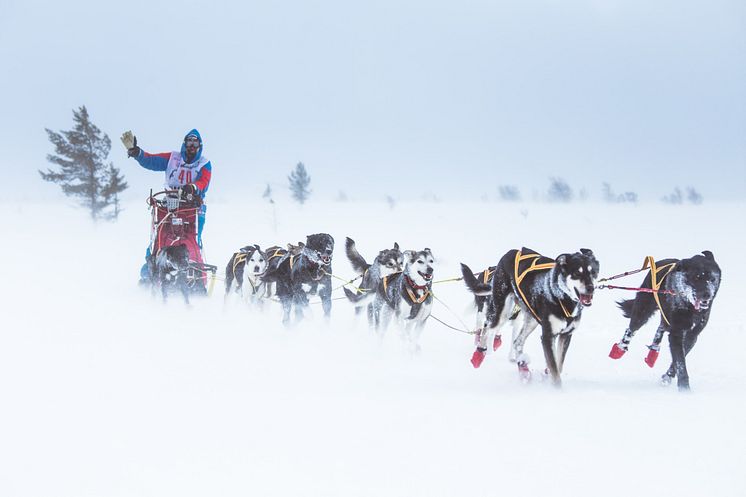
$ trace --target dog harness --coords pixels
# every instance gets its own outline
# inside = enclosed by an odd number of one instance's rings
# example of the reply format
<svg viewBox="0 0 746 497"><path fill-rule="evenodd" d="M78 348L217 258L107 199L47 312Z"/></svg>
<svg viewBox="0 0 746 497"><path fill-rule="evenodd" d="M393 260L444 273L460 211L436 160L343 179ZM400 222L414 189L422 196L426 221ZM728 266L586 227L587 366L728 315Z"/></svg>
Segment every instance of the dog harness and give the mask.
<svg viewBox="0 0 746 497"><path fill-rule="evenodd" d="M395 272L397 273L393 273L390 275L385 276L382 280L384 291L384 295L388 294L387 293L388 283L388 279L389 277L397 275L401 273L402 272Z"/></svg>
<svg viewBox="0 0 746 497"><path fill-rule="evenodd" d="M538 323L542 322L537 314L530 304L521 286L522 282L529 273L537 271L545 271L556 267L556 262L533 251L524 247L516 252L514 264L514 277L517 290L521 299ZM560 298L558 301L566 319L570 319L572 315L567 309Z"/></svg>
<svg viewBox="0 0 746 497"><path fill-rule="evenodd" d="M429 296L431 292L427 285L423 286L417 285L407 275L403 275L408 285L406 288L408 294L413 304L422 304ZM412 289L425 290L424 294L420 297L418 299Z"/></svg>
<svg viewBox="0 0 746 497"><path fill-rule="evenodd" d="M649 268L651 277L651 287L656 304L661 313L661 315L666 324L670 326L670 323L664 311L660 301L659 290L666 277L668 276L678 263L674 262L658 267L653 256L647 256L642 267L642 270Z"/></svg>
<svg viewBox="0 0 746 497"><path fill-rule="evenodd" d="M273 258L280 257L286 254L288 252L287 251L281 248L277 248L274 253L267 258L269 260Z"/></svg>
<svg viewBox="0 0 746 497"><path fill-rule="evenodd" d="M248 254L245 252L238 252L234 254L234 261L232 269L234 277L235 277L235 275L236 267L241 263L246 261Z"/></svg>
<svg viewBox="0 0 746 497"><path fill-rule="evenodd" d="M494 273L496 269L496 267L490 267L484 271L483 283L485 284L489 284L489 280Z"/></svg>
<svg viewBox="0 0 746 497"><path fill-rule="evenodd" d="M407 275L404 275L405 281L408 284L404 287L413 306L423 304L431 294L431 291L429 287L416 285ZM384 297L389 304L393 303L389 301L387 292L388 286L388 278L401 274L401 272L397 272L386 276L382 280L384 292ZM413 290L414 289L424 289L425 291L421 297L417 297Z"/></svg>

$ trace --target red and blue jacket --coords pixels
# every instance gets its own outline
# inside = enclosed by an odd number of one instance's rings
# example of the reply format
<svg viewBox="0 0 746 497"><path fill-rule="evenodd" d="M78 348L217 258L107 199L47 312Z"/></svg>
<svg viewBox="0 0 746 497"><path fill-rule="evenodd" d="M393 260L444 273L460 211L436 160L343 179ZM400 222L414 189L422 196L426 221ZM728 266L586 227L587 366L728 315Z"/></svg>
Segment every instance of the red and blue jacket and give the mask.
<svg viewBox="0 0 746 497"><path fill-rule="evenodd" d="M192 163L186 163L186 147L183 142L180 151L152 154L142 151L135 158L142 167L154 171L162 171L166 172L165 187L173 189L190 184L194 184L203 200L209 187L212 169L211 163L206 157L202 156L203 147L201 137L197 130L193 129L184 136L195 135L200 139L200 146Z"/></svg>

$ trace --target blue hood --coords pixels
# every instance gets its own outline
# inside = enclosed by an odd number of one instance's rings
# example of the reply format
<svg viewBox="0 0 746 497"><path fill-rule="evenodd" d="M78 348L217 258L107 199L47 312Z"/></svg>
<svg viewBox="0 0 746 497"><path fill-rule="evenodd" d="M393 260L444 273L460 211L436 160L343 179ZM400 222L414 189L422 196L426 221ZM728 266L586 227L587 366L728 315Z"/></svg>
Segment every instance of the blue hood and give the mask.
<svg viewBox="0 0 746 497"><path fill-rule="evenodd" d="M197 162L201 157L202 152L203 148L202 139L200 134L197 129L193 129L184 136L184 141L188 135L195 135L199 138L200 146L192 163ZM183 140L181 147L181 156L184 161L186 161L186 148Z"/></svg>

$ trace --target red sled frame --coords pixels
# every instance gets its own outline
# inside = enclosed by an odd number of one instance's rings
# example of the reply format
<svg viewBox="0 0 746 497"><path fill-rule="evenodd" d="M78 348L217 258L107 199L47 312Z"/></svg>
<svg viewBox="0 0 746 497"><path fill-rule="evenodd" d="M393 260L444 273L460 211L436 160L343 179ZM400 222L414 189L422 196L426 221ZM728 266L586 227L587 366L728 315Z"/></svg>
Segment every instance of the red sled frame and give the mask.
<svg viewBox="0 0 746 497"><path fill-rule="evenodd" d="M151 189L147 202L151 210L151 224L150 253L154 261L161 248L178 245L184 245L188 250L190 262L187 277L190 288L195 289L195 285L200 283L203 290L207 290L207 273L216 274L217 267L204 263L201 250L197 241L199 225L199 213L201 205L199 197L195 195L184 196L181 190L164 190L154 194Z"/></svg>

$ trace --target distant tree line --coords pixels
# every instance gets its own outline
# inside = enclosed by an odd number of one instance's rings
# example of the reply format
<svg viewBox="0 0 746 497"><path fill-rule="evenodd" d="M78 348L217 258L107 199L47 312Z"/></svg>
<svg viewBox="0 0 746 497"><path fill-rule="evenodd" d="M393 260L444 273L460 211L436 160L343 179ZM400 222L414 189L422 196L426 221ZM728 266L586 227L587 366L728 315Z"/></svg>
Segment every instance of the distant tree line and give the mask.
<svg viewBox="0 0 746 497"><path fill-rule="evenodd" d="M700 205L703 201L703 196L693 187L687 187L685 194L678 186L674 188L673 192L662 197L661 200L665 203L673 205L681 205L686 201L694 205Z"/></svg>
<svg viewBox="0 0 746 497"><path fill-rule="evenodd" d="M636 192L629 191L622 193L616 194L609 183L604 182L602 186L602 197L605 202L612 203L629 203L636 204L638 201L638 196Z"/></svg>

